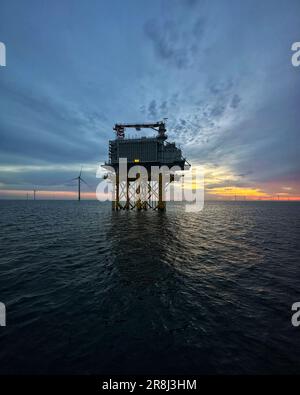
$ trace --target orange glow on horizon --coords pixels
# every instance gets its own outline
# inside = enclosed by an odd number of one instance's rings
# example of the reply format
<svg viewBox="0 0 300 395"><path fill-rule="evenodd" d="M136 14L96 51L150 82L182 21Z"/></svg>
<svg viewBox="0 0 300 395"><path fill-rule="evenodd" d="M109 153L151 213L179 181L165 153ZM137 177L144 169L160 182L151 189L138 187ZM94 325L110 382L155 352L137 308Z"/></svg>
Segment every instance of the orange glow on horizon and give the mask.
<svg viewBox="0 0 300 395"><path fill-rule="evenodd" d="M217 187L208 189L208 194L220 195L225 197L229 197L240 196L238 197L263 198L270 197L269 195L257 188L251 188L231 187Z"/></svg>
<svg viewBox="0 0 300 395"><path fill-rule="evenodd" d="M215 187L211 188L207 187L205 189L205 195L207 200L234 200L232 199L241 200L267 200L274 201L272 200L289 201L300 201L300 195L296 194L294 195L286 192L268 193L259 188L247 188L231 186L226 187ZM36 189L36 200L77 200L78 196L77 191L58 191L40 190ZM27 200L25 199L33 200L33 190L24 190L2 189L0 192L0 199L20 199ZM81 200L97 200L96 192L81 192ZM194 186L192 182L188 187Z"/></svg>
<svg viewBox="0 0 300 395"><path fill-rule="evenodd" d="M43 199L72 199L76 200L78 196L77 191L58 191L40 190L36 189L36 199L42 198ZM30 200L34 199L33 198L33 190L0 190L0 197L11 197L22 198L27 199L27 195ZM81 199L96 199L96 192L81 192Z"/></svg>

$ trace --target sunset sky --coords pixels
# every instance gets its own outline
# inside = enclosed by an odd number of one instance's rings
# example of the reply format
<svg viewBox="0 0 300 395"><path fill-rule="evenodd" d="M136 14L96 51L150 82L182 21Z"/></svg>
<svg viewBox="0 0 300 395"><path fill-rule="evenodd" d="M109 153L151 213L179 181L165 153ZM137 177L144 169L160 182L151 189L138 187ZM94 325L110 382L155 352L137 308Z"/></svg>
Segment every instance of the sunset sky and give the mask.
<svg viewBox="0 0 300 395"><path fill-rule="evenodd" d="M300 0L218 0L168 0L150 1L142 0L110 1L98 0L80 1L76 0L32 1L0 0L0 41L6 44L7 66L0 69L0 198L23 198L35 188L39 190L39 198L76 198L76 184L69 179L76 177L83 165L83 176L92 189L84 188L86 198L93 198L98 180L95 175L98 167L108 157L108 140L114 137L112 127L117 122L151 122L167 118L169 140L179 143L190 164L204 166L206 198L287 199L300 199L300 162L299 158L300 134L300 67L292 67L292 42L300 41Z"/></svg>

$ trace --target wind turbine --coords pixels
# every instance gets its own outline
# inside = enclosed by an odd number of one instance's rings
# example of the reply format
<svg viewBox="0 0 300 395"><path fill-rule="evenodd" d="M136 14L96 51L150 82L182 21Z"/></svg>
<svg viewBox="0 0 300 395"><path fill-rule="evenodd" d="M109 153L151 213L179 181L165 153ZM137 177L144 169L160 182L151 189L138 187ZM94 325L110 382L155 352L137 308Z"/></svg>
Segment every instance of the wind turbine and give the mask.
<svg viewBox="0 0 300 395"><path fill-rule="evenodd" d="M81 176L82 172L82 166L78 177L73 178L72 181L75 180L79 181L78 182L78 201L82 200L81 199L81 182L85 183L89 188L89 186L86 182Z"/></svg>

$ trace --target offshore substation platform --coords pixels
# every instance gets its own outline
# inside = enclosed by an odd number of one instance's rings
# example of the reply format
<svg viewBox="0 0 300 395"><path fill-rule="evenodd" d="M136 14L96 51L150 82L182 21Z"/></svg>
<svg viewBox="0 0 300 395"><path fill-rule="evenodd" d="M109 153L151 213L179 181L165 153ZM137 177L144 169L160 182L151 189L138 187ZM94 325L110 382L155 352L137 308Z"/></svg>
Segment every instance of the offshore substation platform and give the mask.
<svg viewBox="0 0 300 395"><path fill-rule="evenodd" d="M115 124L113 129L116 133L116 138L109 141L109 160L103 167L109 166L113 168L115 173L113 180L113 193L112 210L131 210L131 209L144 210L151 209L161 211L166 210L166 204L164 192L167 186L176 179L176 175L170 172L167 182L160 171L158 171L157 177L153 178L153 168L159 169L168 167L170 169L175 166L179 170L188 170L191 166L182 155L181 149L177 147L174 142L170 143L166 141L168 137L166 133L166 125L164 121L154 123L134 124ZM157 135L153 137L125 138L125 128L133 128L139 131L142 129L152 129L156 131ZM138 171L130 176L130 170L134 165L136 170L143 166L143 171L148 173L142 177ZM122 161L126 160L128 172L125 177L120 174Z"/></svg>

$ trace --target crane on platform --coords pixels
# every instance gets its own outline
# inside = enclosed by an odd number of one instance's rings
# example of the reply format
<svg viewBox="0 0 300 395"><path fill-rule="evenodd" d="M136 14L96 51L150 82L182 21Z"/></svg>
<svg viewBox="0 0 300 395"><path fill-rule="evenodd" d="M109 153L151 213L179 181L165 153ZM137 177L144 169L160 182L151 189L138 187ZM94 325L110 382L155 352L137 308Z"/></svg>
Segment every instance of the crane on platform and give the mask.
<svg viewBox="0 0 300 395"><path fill-rule="evenodd" d="M133 128L139 131L142 129L146 128L150 128L156 131L158 134L157 138L162 139L160 140L165 140L167 139L166 130L166 125L165 121L161 121L159 122L151 123L131 124L115 124L114 128L112 129L116 131L116 135L118 139L124 139L125 137L125 129L128 128ZM163 119L166 120L167 118Z"/></svg>

